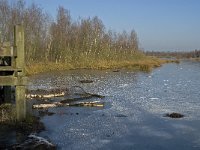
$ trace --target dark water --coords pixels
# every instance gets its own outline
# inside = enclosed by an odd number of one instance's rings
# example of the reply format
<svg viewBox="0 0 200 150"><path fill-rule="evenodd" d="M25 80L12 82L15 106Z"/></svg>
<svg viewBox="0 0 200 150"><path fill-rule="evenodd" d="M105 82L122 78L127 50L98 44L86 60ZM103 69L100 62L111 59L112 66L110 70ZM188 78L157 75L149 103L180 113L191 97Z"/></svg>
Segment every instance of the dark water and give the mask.
<svg viewBox="0 0 200 150"><path fill-rule="evenodd" d="M30 85L31 89L41 88L46 89L57 87L61 88L65 87L69 88L76 85L83 87L87 92L100 94L106 96L104 100L106 106L102 109L98 108L68 107L49 109L57 114L51 116L46 116L42 118L47 130L39 134L42 136L47 137L61 149L93 149L112 149L161 150L200 150L200 144L200 62L183 61L179 64L168 64L154 70L150 73L136 73L129 70L121 70L121 72L85 70L61 72L39 75L32 78ZM174 119L163 117L166 113L173 112L183 113L186 117L179 119ZM90 79L95 82L84 85L78 82L83 79Z"/></svg>

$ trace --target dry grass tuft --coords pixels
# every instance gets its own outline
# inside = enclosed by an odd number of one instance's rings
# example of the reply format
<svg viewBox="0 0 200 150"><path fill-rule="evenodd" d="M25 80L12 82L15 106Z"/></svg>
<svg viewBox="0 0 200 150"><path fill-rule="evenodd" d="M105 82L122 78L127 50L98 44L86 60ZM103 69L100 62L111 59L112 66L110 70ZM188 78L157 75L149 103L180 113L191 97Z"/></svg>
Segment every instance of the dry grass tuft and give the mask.
<svg viewBox="0 0 200 150"><path fill-rule="evenodd" d="M15 122L16 120L16 111L15 107L11 104L5 103L6 104L1 104L0 107L0 123L5 122Z"/></svg>

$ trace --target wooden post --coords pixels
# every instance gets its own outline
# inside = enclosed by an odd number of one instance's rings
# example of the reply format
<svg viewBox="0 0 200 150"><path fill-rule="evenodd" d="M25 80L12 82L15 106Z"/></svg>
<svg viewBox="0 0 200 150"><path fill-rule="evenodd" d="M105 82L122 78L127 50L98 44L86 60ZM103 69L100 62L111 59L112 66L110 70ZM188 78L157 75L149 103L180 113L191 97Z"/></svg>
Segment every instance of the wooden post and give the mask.
<svg viewBox="0 0 200 150"><path fill-rule="evenodd" d="M22 70L21 72L17 72L16 75L18 79L18 81L23 80L24 75L25 77L24 70L25 65L24 62L24 43L24 30L22 25L16 25L14 28L14 43L15 51L17 51L16 66L16 68L18 68ZM21 85L21 83L17 85L16 86L16 92L15 90L16 98L16 104L17 118L19 121L25 119L26 115L26 107L25 90L25 85Z"/></svg>
<svg viewBox="0 0 200 150"><path fill-rule="evenodd" d="M21 74L19 71L18 74L20 76L24 76L24 69L25 65L24 63L25 59L24 48L24 30L22 25L16 25L14 29L14 47L15 47L17 51L16 50L17 54L16 63L16 68L18 68L22 69L22 70Z"/></svg>
<svg viewBox="0 0 200 150"><path fill-rule="evenodd" d="M16 86L16 91L15 89L16 95L16 108L17 116L17 120L20 121L26 118L26 107L25 92L25 86Z"/></svg>

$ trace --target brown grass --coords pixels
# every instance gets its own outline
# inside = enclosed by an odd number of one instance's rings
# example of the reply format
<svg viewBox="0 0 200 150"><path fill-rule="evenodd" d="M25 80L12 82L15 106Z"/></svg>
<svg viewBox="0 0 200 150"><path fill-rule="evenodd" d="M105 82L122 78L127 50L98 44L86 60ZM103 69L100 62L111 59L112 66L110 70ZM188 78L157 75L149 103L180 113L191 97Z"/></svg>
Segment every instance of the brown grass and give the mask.
<svg viewBox="0 0 200 150"><path fill-rule="evenodd" d="M16 111L15 107L11 104L4 103L6 104L1 104L0 107L0 123L5 122L10 122L8 121L15 122L16 120Z"/></svg>
<svg viewBox="0 0 200 150"><path fill-rule="evenodd" d="M107 69L111 69L126 68L135 70L146 71L150 71L154 68L156 67L160 67L163 63L167 63L170 61L160 59L153 57L141 56L143 57L133 59L131 60L118 61L112 60L92 60L88 61L76 62L76 64L70 63L56 63L52 62L40 63L35 63L26 66L26 70L28 75L39 74L37 73L56 71L66 70L79 69L101 69L99 70Z"/></svg>

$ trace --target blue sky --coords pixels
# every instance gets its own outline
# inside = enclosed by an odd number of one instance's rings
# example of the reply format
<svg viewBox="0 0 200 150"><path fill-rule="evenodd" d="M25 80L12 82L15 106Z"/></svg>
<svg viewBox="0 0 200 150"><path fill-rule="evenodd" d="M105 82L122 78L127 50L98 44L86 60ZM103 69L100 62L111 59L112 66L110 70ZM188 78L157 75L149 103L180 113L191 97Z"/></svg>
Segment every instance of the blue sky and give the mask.
<svg viewBox="0 0 200 150"><path fill-rule="evenodd" d="M50 14L55 17L58 6L62 6L69 10L73 19L75 20L79 17L84 18L90 17L97 16L102 20L107 29L111 29L118 32L125 30L129 31L133 29L136 31L140 42L140 47L145 50L164 51L177 51L182 50L186 51L189 50L200 49L200 0L26 0L27 5L34 2L40 6L46 11L50 13Z"/></svg>

